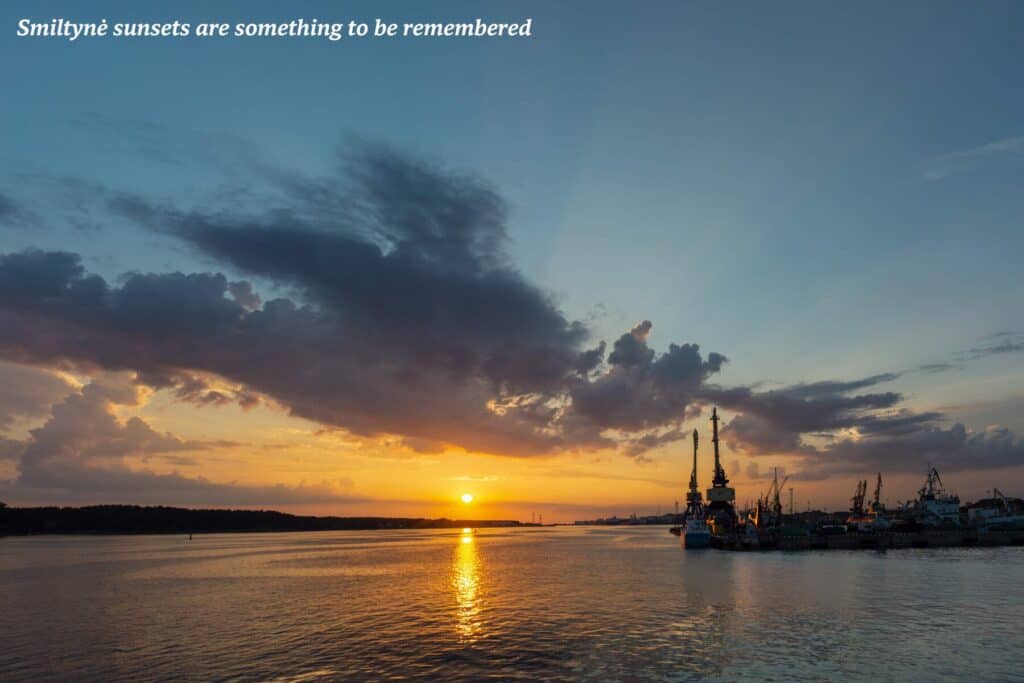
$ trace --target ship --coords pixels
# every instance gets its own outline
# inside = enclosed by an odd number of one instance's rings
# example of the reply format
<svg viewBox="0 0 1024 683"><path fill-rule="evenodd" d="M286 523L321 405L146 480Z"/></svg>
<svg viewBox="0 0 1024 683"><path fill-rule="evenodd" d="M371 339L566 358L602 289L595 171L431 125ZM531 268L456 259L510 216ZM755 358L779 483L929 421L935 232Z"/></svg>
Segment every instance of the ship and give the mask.
<svg viewBox="0 0 1024 683"><path fill-rule="evenodd" d="M929 465L924 485L918 492L918 499L909 503L906 508L914 522L926 528L957 528L961 527L960 500L957 495L948 493L944 490L940 475L936 468Z"/></svg>
<svg viewBox="0 0 1024 683"><path fill-rule="evenodd" d="M982 531L1011 531L1024 530L1024 500L1007 498L999 489L993 488L991 498L982 499L967 507L968 524Z"/></svg>
<svg viewBox="0 0 1024 683"><path fill-rule="evenodd" d="M688 549L705 548L709 547L711 543L711 531L705 519L705 512L701 493L698 486L697 475L698 433L696 428L693 432L693 464L687 497L687 505L685 519L682 531L682 540L684 547Z"/></svg>
<svg viewBox="0 0 1024 683"><path fill-rule="evenodd" d="M781 501L781 493L789 477L784 478L780 484L778 477L778 468L775 468L771 485L767 493L758 498L753 509L746 511L744 525L751 525L756 529L779 528L783 523L783 513Z"/></svg>
<svg viewBox="0 0 1024 683"><path fill-rule="evenodd" d="M715 503L729 502L728 510L733 510L726 481L716 461L716 485L708 491L711 502L705 506L705 518L711 531L711 546L725 550L840 550L871 549L879 551L908 548L1024 546L1024 500L1008 497L993 488L990 497L961 507L959 495L946 491L937 469L929 464L924 483L916 498L890 511L881 502L882 476L877 474L873 500L867 500L868 480L858 480L849 514L794 514L791 497L789 514L784 516L780 498L787 480L776 473L768 492L758 500L756 506L744 511L743 522L721 531L720 521L729 522L725 505L718 505L722 517L715 517Z"/></svg>
<svg viewBox="0 0 1024 683"><path fill-rule="evenodd" d="M891 523L881 502L882 478L880 471L877 475L876 485L874 490L873 499L866 508L865 499L867 492L867 480L859 481L853 498L849 516L846 523L849 531L864 533L875 533L884 531L890 528Z"/></svg>

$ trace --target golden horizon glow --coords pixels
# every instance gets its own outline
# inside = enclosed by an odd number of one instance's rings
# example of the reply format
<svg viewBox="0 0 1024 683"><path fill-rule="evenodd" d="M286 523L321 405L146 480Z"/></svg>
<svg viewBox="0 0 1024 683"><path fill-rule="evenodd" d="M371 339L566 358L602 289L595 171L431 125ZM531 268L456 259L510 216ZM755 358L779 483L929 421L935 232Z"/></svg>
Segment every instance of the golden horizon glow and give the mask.
<svg viewBox="0 0 1024 683"><path fill-rule="evenodd" d="M214 408L178 400L171 391L139 391L127 373L105 373L95 376L71 375L64 378L72 394L91 382L128 389L125 402L102 406L123 430L136 417L159 434L171 434L195 450L125 454L119 462L134 472L210 482L247 495L246 509L270 508L294 514L441 518L565 522L601 517L655 514L673 511L685 488L691 453L676 443L657 448L642 464L610 450L592 453L569 453L543 458L515 458L452 448L440 453L420 453L392 436L365 437L338 429L324 430L320 424L293 415L269 401L248 409L232 404ZM788 455L760 456L756 460L727 448L723 462L741 504L762 495L775 465L789 471L801 463ZM845 509L857 477L845 475L821 480L799 481L795 487L795 509ZM970 499L982 497L996 477L1017 475L1009 468L998 471L960 472L955 477L957 492ZM918 473L884 473L883 498L892 504L914 495L921 483ZM112 497L104 493L74 501L4 499L13 505L136 503L134 491ZM24 441L50 418L38 415L15 420L4 436ZM210 487L210 501L181 500L170 490L162 504L187 507L221 507L218 488ZM710 483L713 463L702 450L697 472L702 489ZM19 472L16 460L0 458L0 480L16 479ZM703 428L702 418L686 424ZM244 466L246 477L239 479L239 466ZM723 421L732 417L723 409Z"/></svg>

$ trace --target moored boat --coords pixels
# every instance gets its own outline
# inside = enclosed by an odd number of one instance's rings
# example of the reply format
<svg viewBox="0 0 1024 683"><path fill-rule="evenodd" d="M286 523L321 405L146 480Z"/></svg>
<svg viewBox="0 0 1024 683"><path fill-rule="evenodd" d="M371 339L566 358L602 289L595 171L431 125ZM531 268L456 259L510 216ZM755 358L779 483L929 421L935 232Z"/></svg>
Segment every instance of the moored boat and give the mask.
<svg viewBox="0 0 1024 683"><path fill-rule="evenodd" d="M684 547L688 549L707 548L711 546L711 531L704 519L696 517L688 517L685 524L682 537Z"/></svg>

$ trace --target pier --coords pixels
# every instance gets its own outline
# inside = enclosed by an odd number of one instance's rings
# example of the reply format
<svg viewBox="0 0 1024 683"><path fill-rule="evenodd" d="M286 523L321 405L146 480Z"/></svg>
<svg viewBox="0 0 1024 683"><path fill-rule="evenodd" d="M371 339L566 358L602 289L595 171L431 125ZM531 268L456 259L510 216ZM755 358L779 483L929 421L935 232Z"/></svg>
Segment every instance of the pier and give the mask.
<svg viewBox="0 0 1024 683"><path fill-rule="evenodd" d="M672 526L671 532L682 537L686 548L710 547L725 550L837 550L957 547L987 547L1024 545L1024 500L1008 497L995 487L990 497L963 506L958 495L946 491L938 470L930 465L916 499L904 502L894 509L887 509L881 498L883 482L881 472L877 476L872 498L868 500L868 479L858 480L848 513L794 512L790 487L790 512L785 515L781 498L788 477L780 479L776 470L768 490L748 510L737 510L735 503L735 493L721 465L717 408L713 408L711 416L714 469L712 487L707 490L707 505L702 502L697 480L698 432L693 432L693 460L684 526Z"/></svg>
<svg viewBox="0 0 1024 683"><path fill-rule="evenodd" d="M829 534L809 533L788 533L771 530L758 530L757 535L742 533L717 535L712 538L712 547L724 550L741 551L758 551L779 550L788 551L811 550L855 550L862 549L879 550L913 548L1024 546L1024 529L1012 530L986 530L966 528L942 530L934 529L904 532L883 531L871 533Z"/></svg>

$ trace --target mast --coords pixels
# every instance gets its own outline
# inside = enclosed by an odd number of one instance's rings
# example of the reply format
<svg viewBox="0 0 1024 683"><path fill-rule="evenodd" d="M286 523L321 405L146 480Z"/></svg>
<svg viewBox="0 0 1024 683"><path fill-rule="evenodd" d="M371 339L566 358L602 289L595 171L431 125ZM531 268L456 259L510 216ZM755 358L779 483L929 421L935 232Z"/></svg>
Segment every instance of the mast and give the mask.
<svg viewBox="0 0 1024 683"><path fill-rule="evenodd" d="M691 494L698 494L697 473L698 441L699 441L698 432L695 428L692 435L693 439L693 463L689 487Z"/></svg>
<svg viewBox="0 0 1024 683"><path fill-rule="evenodd" d="M708 505L707 510L707 518L713 533L718 534L728 531L735 527L737 520L737 516L734 505L735 497L735 490L728 486L729 481L721 464L720 457L717 407L713 407L711 419L713 430L712 442L714 446L714 474L712 482L712 487L707 490Z"/></svg>
<svg viewBox="0 0 1024 683"><path fill-rule="evenodd" d="M698 487L697 472L698 438L698 433L695 428L692 435L693 437L693 464L687 497L687 513L698 516L701 514L702 502L701 493Z"/></svg>

